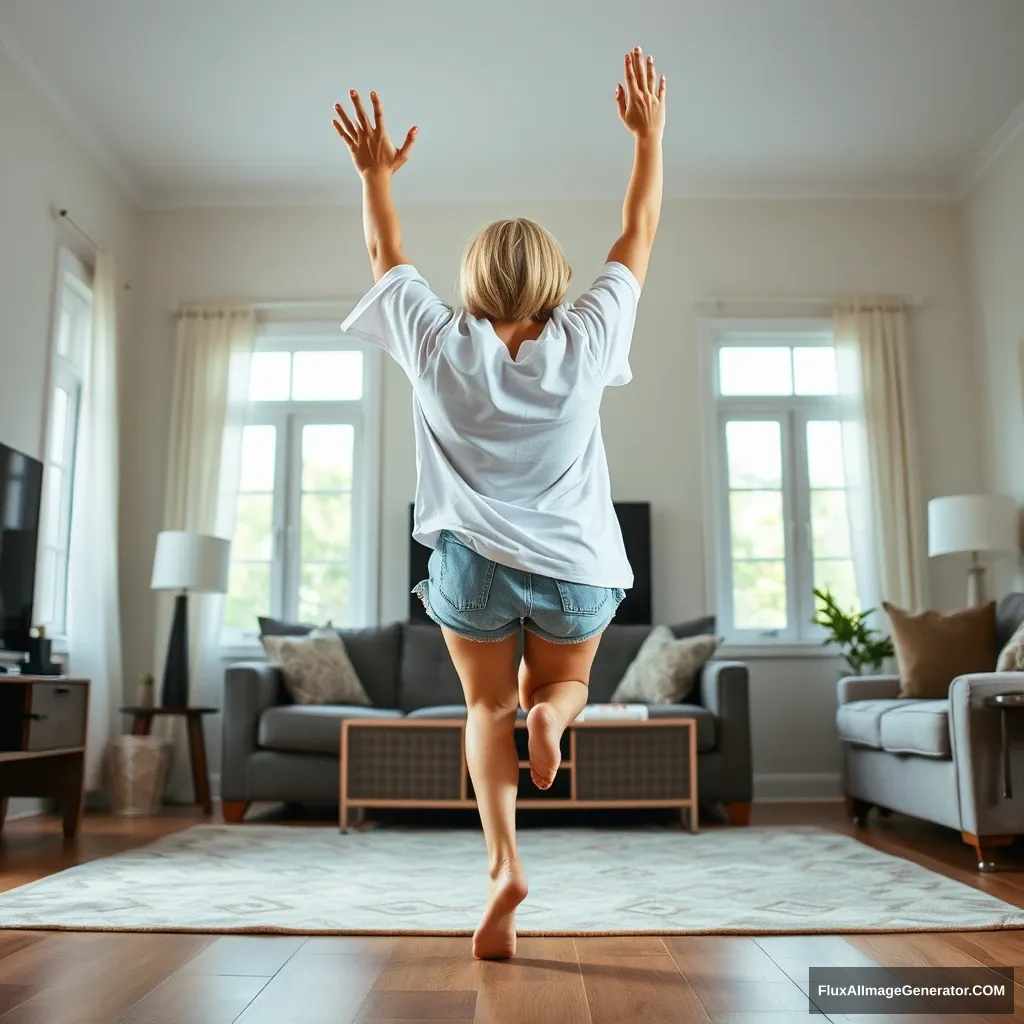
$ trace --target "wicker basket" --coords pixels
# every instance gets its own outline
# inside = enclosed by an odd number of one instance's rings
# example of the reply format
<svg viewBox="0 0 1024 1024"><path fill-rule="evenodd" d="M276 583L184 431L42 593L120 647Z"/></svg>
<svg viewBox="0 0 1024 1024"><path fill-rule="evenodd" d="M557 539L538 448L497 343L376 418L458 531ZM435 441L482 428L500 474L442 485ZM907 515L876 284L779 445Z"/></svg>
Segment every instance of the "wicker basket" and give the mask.
<svg viewBox="0 0 1024 1024"><path fill-rule="evenodd" d="M160 737L125 735L113 740L108 747L107 758L108 784L113 814L123 816L150 816L160 812L170 764L171 742Z"/></svg>

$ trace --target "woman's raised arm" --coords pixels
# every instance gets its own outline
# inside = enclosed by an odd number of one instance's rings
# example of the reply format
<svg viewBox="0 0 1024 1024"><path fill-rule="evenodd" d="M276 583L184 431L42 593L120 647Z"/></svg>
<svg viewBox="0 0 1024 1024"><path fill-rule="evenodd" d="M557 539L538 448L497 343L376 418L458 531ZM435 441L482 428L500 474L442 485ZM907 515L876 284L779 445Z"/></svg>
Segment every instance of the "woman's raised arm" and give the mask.
<svg viewBox="0 0 1024 1024"><path fill-rule="evenodd" d="M616 85L616 102L620 118L635 139L634 164L623 207L623 232L608 254L608 260L623 263L643 286L659 221L662 202L663 180L662 140L665 122L666 79L664 75L658 80L655 73L654 57L644 56L640 47L636 47L624 57L625 85Z"/></svg>
<svg viewBox="0 0 1024 1024"><path fill-rule="evenodd" d="M410 129L401 148L397 149L392 143L385 124L380 99L374 91L370 93L375 121L371 124L357 91L351 90L350 95L355 111L355 123L346 113L341 104L334 106L338 117L333 123L336 131L347 145L355 167L363 182L363 219L365 239L376 281L396 265L409 263L402 250L401 225L391 194L391 177L407 160L418 133L418 125Z"/></svg>

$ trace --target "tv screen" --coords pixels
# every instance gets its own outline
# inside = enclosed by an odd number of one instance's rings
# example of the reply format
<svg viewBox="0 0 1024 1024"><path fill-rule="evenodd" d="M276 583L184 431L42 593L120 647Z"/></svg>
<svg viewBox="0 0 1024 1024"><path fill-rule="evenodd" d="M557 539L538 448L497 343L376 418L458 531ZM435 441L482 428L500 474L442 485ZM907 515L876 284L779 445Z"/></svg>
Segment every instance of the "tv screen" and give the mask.
<svg viewBox="0 0 1024 1024"><path fill-rule="evenodd" d="M614 502L614 508L619 520L626 552L634 573L634 584L619 607L615 619L615 623L649 625L652 621L651 560L650 529L650 504L646 502ZM431 551L410 537L410 589L428 576L427 566ZM417 596L410 593L409 606L409 621L425 623L431 622ZM411 536L414 509L409 505L409 527Z"/></svg>
<svg viewBox="0 0 1024 1024"><path fill-rule="evenodd" d="M0 443L0 650L25 651L28 647L32 619L43 468L42 463Z"/></svg>

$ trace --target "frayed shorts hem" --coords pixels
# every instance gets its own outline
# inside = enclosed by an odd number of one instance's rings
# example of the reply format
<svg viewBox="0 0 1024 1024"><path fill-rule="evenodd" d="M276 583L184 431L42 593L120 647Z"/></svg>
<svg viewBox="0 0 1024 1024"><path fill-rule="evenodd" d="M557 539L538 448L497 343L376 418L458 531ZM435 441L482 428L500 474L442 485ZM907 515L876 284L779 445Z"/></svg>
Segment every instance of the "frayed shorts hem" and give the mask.
<svg viewBox="0 0 1024 1024"><path fill-rule="evenodd" d="M515 635L520 626L515 625L498 635L482 636L478 634L470 634L459 629L442 620L433 610L430 605L427 594L428 581L419 582L413 589L412 593L419 597L429 618L437 624L448 630L463 639L479 642L501 642Z"/></svg>

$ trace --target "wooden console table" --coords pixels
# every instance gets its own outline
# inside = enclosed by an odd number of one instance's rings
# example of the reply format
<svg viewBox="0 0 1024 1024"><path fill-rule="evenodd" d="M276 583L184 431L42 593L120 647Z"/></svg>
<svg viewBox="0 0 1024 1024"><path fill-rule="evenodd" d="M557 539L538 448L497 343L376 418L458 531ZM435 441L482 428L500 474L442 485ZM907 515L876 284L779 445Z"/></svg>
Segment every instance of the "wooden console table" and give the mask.
<svg viewBox="0 0 1024 1024"><path fill-rule="evenodd" d="M519 753L520 781L517 809L615 808L677 808L692 832L698 828L696 721L685 718L664 718L639 721L572 722L562 737L562 762L552 788L538 791L530 780L525 719L516 722L516 742ZM465 756L465 717L446 719L351 719L341 722L340 763L340 828L348 830L350 809L379 808L476 808Z"/></svg>
<svg viewBox="0 0 1024 1024"><path fill-rule="evenodd" d="M84 766L89 688L89 680L63 677L0 674L0 830L10 797L55 798L62 813L64 836L76 836L81 817L84 792Z"/></svg>

